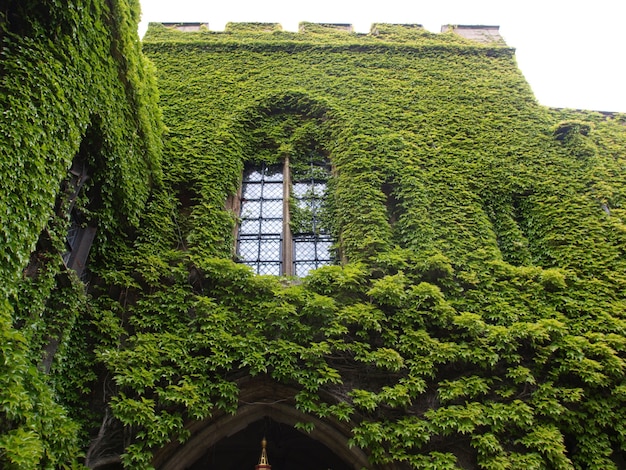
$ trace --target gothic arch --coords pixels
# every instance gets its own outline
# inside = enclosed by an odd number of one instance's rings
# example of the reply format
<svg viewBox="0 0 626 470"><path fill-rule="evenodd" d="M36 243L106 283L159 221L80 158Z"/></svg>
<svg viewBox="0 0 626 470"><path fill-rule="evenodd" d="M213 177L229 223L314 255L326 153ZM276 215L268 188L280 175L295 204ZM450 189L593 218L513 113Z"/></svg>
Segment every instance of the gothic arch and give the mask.
<svg viewBox="0 0 626 470"><path fill-rule="evenodd" d="M227 196L226 207L238 222L233 228L234 254L239 261L249 265L259 274L304 276L310 270L329 263L337 258L336 250L330 246L337 240L331 237L332 224L332 177L333 171L332 136L338 127L335 113L326 101L314 98L302 92L294 91L276 95L265 96L235 114L233 122L228 129L229 141L237 143L237 157L244 172L237 175L236 190Z"/></svg>
<svg viewBox="0 0 626 470"><path fill-rule="evenodd" d="M254 106L240 113L245 123L247 117L259 114L265 114L267 115L278 112L299 112L306 115L325 119L336 118L336 113L330 103L325 100L318 98L314 98L304 91L293 90L278 94L268 95L259 99Z"/></svg>
<svg viewBox="0 0 626 470"><path fill-rule="evenodd" d="M312 439L324 445L348 466L355 469L374 468L368 461L367 455L360 449L349 446L350 430L355 423L341 423L332 419L320 419L304 413L296 409L294 401L296 390L290 387L276 383L267 378L246 378L239 381L241 391L237 413L233 415L221 413L200 422L191 422L186 426L192 435L183 445L175 440L157 452L152 463L159 470L184 470L202 457L205 452L219 442L241 431L249 425L267 417L275 421L292 427L301 422L314 424L314 429L307 435Z"/></svg>
<svg viewBox="0 0 626 470"><path fill-rule="evenodd" d="M321 136L322 146L327 146L333 134L341 129L345 129L345 122L332 104L321 97L314 97L302 91L294 90L278 94L272 94L261 97L251 105L241 109L233 115L233 120L222 129L231 139L225 139L235 150L245 161L255 149L249 145L259 144L256 133L263 127L265 120L278 116L298 115L307 120L314 120L324 129Z"/></svg>

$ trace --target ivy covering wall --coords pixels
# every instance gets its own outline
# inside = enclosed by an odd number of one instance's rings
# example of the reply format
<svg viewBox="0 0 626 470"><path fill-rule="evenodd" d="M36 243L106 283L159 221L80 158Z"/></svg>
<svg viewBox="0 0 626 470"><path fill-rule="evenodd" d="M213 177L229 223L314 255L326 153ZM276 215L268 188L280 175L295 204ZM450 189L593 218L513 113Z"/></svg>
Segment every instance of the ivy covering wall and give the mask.
<svg viewBox="0 0 626 470"><path fill-rule="evenodd" d="M143 298L131 307L126 348L105 350L100 357L111 370L120 389L113 401L114 411L126 425L138 426L140 438L127 451L126 462L140 462L174 434L185 437L184 421L206 417L214 406L236 412L238 387L227 377L239 369L299 387L296 406L309 414L353 421L353 444L368 451L373 466L387 463L415 468L619 468L624 466L624 362L625 356L623 222L621 215L626 134L624 116L549 111L538 106L507 45L471 43L451 33L436 35L418 29L379 24L374 35L355 35L309 24L298 34L256 25L232 25L223 33L184 33L151 24L143 48L156 65L164 118L169 130L164 170L170 190L159 207L180 208L150 215L149 246L141 244L125 285ZM253 160L275 161L282 153L295 154L311 139L328 152L335 171L330 196L337 245L343 264L319 269L301 282L254 276L231 261L233 215L224 209L224 201L237 190L243 162ZM185 254L172 255L171 247L185 247ZM163 254L154 256L157 243Z"/></svg>
<svg viewBox="0 0 626 470"><path fill-rule="evenodd" d="M112 108L101 141L103 201L99 220L111 221L92 260L88 298L76 284L63 288L53 274L15 282L49 216L57 188L91 122L77 104L74 136L74 146L52 158L36 144L23 161L59 167L38 207L18 201L10 207L40 221L23 234L3 268L16 287L8 292L5 337L15 336L15 346L1 346L22 362L5 366L13 391L37 383L23 396L22 407L57 399L50 421L73 429L66 441L33 427L35 412L17 407L2 416L12 429L2 435L0 458L19 468L16 443L32 441L56 459L45 463L51 468L77 459L80 445L89 467L120 462L127 468L149 468L159 447L190 437L189 423L201 421L220 411L237 413L240 376L263 376L298 390L294 406L307 415L344 421L352 427L352 444L367 452L372 468L615 469L626 466L626 392L624 168L626 153L626 116L540 108L516 65L513 50L500 43L478 44L451 33L432 34L418 28L378 24L373 35L357 35L307 23L299 34L257 24L230 25L224 33L185 33L151 24L142 47L155 66L166 133L162 162L158 160L158 115L149 78L135 42L124 43L130 52L100 56L108 92L63 93L89 101L101 113ZM233 228L238 220L226 202L237 194L244 162L303 158L310 150L328 155L333 166L327 213L336 240L337 264L316 270L304 279L257 276L233 259ZM37 370L35 352L47 346L47 334L56 329L66 334L46 380ZM138 70L129 92L120 70ZM72 325L56 325L64 312L73 312ZM22 342L39 330L36 348ZM93 38L114 43L103 29ZM18 44L18 35L5 34L7 44ZM16 215L11 232L25 229ZM42 53L57 47L40 39ZM98 31L96 20L83 31ZM119 202L126 210L110 211Z"/></svg>
<svg viewBox="0 0 626 470"><path fill-rule="evenodd" d="M77 204L99 231L92 253L96 258L110 252L136 228L152 184L160 182L161 125L152 65L141 55L137 31L139 4L133 0L81 0L57 1L6 0L0 9L0 255L0 285L3 293L0 303L0 467L8 469L74 468L84 453L86 431L63 403L63 395L77 392L67 387L65 377L92 373L93 365L81 371L74 371L66 362L69 336L74 326L83 325L85 312L90 309L85 289L76 276L66 270L61 259L68 227L66 179L73 161L79 160L89 167L90 175Z"/></svg>

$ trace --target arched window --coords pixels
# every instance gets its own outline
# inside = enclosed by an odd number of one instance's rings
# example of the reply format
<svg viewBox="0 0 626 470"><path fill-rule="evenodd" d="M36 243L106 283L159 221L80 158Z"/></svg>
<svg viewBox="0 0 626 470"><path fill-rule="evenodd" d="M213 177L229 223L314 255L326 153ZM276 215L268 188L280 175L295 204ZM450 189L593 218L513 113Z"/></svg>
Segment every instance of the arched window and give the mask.
<svg viewBox="0 0 626 470"><path fill-rule="evenodd" d="M332 242L328 227L324 220L327 183L330 176L330 166L327 159L312 153L306 162L297 162L290 166L289 157L276 166L259 163L246 165L243 177L240 210L240 222L237 239L237 253L239 261L252 267L259 274L286 275L304 276L311 270L332 262L331 249Z"/></svg>

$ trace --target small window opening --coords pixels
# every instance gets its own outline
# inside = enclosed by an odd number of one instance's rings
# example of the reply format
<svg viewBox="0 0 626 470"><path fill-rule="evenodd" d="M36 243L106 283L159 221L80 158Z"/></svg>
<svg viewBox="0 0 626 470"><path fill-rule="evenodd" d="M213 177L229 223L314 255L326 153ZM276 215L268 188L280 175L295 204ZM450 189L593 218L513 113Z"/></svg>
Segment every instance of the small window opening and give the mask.
<svg viewBox="0 0 626 470"><path fill-rule="evenodd" d="M62 258L66 267L75 271L81 280L85 281L87 276L86 265L90 250L96 234L96 226L88 221L84 211L89 204L85 202L81 203L80 198L86 198L84 187L90 176L87 162L79 155L74 160L69 171L69 176L65 183L65 191L67 198L64 206L59 209L59 214L68 217L70 224L65 241L65 250L62 254Z"/></svg>

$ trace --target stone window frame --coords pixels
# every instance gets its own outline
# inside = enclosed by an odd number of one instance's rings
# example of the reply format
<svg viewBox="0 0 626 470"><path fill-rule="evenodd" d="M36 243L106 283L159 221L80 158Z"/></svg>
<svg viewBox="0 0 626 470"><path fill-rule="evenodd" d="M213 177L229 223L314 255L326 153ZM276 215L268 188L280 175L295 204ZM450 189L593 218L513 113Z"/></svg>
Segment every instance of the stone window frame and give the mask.
<svg viewBox="0 0 626 470"><path fill-rule="evenodd" d="M311 178L294 180L289 156L285 156L277 165L269 165L263 162L245 165L238 193L228 204L239 219L234 229L235 250L237 261L252 267L256 274L281 275L303 277L311 270L334 262L331 248L334 242L327 228L320 227L321 222L317 216L327 190L326 183L332 172L330 161L326 156L322 165L311 156ZM263 198L263 189L258 190L259 204L258 217L246 217L242 212L242 205L258 199L246 200L244 192L247 183L272 186L273 197ZM293 234L294 211L308 203L312 208L311 231ZM277 170L272 175L281 175L280 179L271 177L266 181L246 181L246 172L259 168L263 173L268 169ZM280 203L282 211L281 217L263 217L261 212L263 201ZM259 240L257 259L247 259L241 253L241 243L253 240ZM261 240L277 242L279 247L273 249L273 256L261 255ZM327 176L325 181L315 178L314 167L324 168ZM242 229L247 223L258 224L259 229L253 232L248 229L242 235ZM275 197L277 184L282 185L282 198ZM267 232L265 237L262 223L274 228L274 232ZM307 183L312 189L312 195L304 196ZM301 255L308 250L313 256L303 260ZM323 194L318 194L317 185L324 186Z"/></svg>

